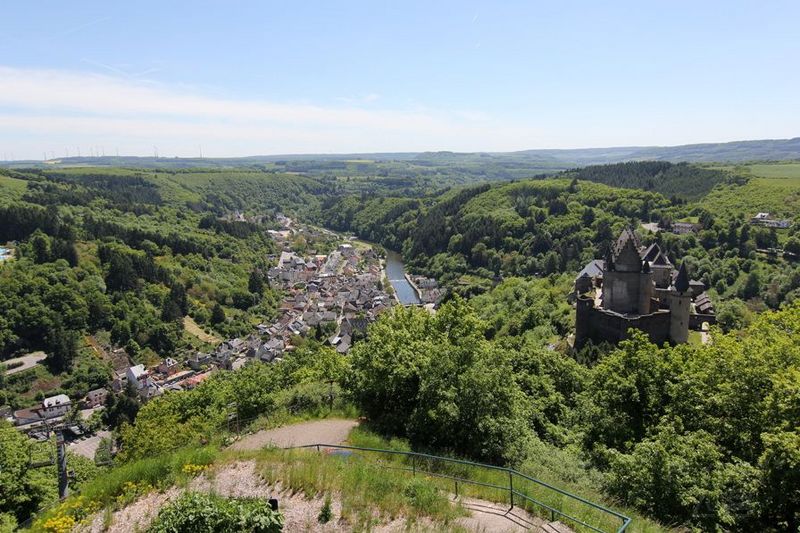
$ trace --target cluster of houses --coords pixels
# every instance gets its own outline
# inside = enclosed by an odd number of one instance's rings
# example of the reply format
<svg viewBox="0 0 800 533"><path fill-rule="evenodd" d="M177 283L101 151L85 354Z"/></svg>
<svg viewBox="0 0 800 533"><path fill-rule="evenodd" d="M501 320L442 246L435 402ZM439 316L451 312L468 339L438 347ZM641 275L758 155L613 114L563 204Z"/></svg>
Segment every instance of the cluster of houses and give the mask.
<svg viewBox="0 0 800 533"><path fill-rule="evenodd" d="M172 358L168 357L152 368L147 368L142 364L130 366L122 371L117 371L115 378L112 382L111 388L116 394L131 389L136 392L143 401L162 394L167 391L172 390L179 391L192 389L207 378L215 368L210 355L209 360L207 365L195 368L192 364L192 357L188 362L191 369L186 369L183 364Z"/></svg>
<svg viewBox="0 0 800 533"><path fill-rule="evenodd" d="M384 289L383 272L379 258L373 248L359 248L345 242L329 254L302 257L290 251L285 251L281 254L276 266L269 270L268 276L273 286L280 286L286 296L279 307L277 320L270 325L259 325L259 333L271 340L269 357L273 357L271 350L286 350L291 348L291 339L295 336L305 336L313 330L319 334L324 333L327 340L341 353L346 353L358 337L365 334L367 325L376 319L379 314L393 305L395 301Z"/></svg>
<svg viewBox="0 0 800 533"><path fill-rule="evenodd" d="M205 380L217 369L236 370L252 359L270 363L281 360L285 353L292 351L297 338L312 334L333 346L341 354L347 353L355 341L366 336L367 326L397 301L385 290L389 282L385 277L380 258L372 247L355 246L349 242L339 244L328 254L299 255L291 250L291 238L299 234L312 240L327 239L327 246L334 246L339 236L327 230L307 227L295 228L291 219L278 215L282 230L271 230L270 234L283 248L277 263L267 274L272 286L283 290L284 298L279 307L277 320L270 324L259 324L254 332L247 337L230 339L221 343L210 353L196 352L183 361L167 357L157 365L148 368L142 364L132 365L126 353L119 348L110 352L114 370L114 378L110 387L91 391L77 403L81 409L103 407L110 390L117 394L133 390L143 402L171 390L190 390ZM14 412L0 412L2 416L20 426L60 420L74 407L68 395L60 394L45 399L39 406ZM437 303L441 298L441 290L435 280L419 276L408 277L423 303ZM237 212L232 219L241 221L244 217Z"/></svg>
<svg viewBox="0 0 800 533"><path fill-rule="evenodd" d="M8 420L17 426L35 426L47 421L58 421L68 414L76 406L81 409L91 409L101 406L105 403L108 392L105 388L90 391L75 405L66 394L59 394L44 398L39 405L29 408L13 411L9 408L4 411L0 411L0 417Z"/></svg>
<svg viewBox="0 0 800 533"><path fill-rule="evenodd" d="M269 363L281 360L284 354L294 349L293 340L314 333L335 347L339 353L347 353L355 340L365 336L367 327L381 313L396 302L384 289L383 273L379 257L372 248L359 248L345 242L327 255L301 256L289 250L282 251L276 266L267 271L272 287L280 287L286 296L279 306L277 319L271 324L259 324L254 332L246 337L226 340L209 353L197 352L188 357L185 364L168 357L155 367L147 368L143 365L126 366L117 370L111 389L118 394L132 385L143 401L171 390L188 390L195 387L218 369L237 370L252 359ZM432 279L420 278L420 290L438 300L438 287ZM288 218L283 221L286 227L292 222Z"/></svg>

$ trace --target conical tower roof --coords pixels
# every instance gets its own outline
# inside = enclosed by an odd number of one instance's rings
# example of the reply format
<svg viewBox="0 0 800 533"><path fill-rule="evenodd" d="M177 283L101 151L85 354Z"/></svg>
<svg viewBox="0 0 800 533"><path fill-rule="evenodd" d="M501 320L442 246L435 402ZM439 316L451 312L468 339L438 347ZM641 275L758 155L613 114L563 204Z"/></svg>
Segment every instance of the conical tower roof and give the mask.
<svg viewBox="0 0 800 533"><path fill-rule="evenodd" d="M676 291L680 293L684 293L689 290L690 286L688 273L687 271L685 262L683 262L680 267L676 278L674 283L674 287Z"/></svg>

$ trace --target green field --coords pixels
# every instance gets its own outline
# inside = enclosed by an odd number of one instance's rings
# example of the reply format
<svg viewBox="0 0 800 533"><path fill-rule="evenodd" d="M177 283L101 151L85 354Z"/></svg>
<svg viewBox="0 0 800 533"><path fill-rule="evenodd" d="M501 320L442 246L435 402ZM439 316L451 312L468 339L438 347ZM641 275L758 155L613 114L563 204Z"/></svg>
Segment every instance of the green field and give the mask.
<svg viewBox="0 0 800 533"><path fill-rule="evenodd" d="M27 188L27 181L14 178L1 174L0 175L0 196L8 198L20 198Z"/></svg>
<svg viewBox="0 0 800 533"><path fill-rule="evenodd" d="M727 213L749 217L758 212L770 212L774 217L793 218L800 213L800 162L772 164L767 163L721 167L750 179L745 185L719 185L698 203L713 213Z"/></svg>

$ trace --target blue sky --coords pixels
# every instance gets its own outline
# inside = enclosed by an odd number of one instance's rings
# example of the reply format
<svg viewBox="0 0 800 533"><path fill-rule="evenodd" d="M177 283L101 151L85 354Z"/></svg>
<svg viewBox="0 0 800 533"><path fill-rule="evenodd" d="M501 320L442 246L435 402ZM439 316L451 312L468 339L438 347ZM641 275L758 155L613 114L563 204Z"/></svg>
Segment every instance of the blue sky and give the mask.
<svg viewBox="0 0 800 533"><path fill-rule="evenodd" d="M280 153L457 150L461 151L635 145L665 145L761 138L784 138L800 135L800 2L310 2L82 2L5 2L0 8L0 157L16 159L93 152L135 154L192 155L225 156Z"/></svg>

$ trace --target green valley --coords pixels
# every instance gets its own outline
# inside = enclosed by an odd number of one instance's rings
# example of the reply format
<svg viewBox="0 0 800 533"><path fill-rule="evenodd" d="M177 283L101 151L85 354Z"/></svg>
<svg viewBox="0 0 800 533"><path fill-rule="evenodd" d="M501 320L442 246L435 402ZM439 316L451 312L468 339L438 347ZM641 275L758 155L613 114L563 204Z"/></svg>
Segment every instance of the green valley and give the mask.
<svg viewBox="0 0 800 533"><path fill-rule="evenodd" d="M12 251L0 264L0 409L13 423L0 420L0 531L22 524L43 531L67 531L91 520L112 523L126 506L157 499L165 511L147 527L165 531L205 508L226 523L245 514L277 531L281 519L260 501L213 496L185 488L247 462L260 490L283 482L320 507L333 494L325 517L351 529L389 524L393 516L455 530L463 509L448 502L450 488L436 480L377 474L360 459L272 450L241 452L228 447L239 435L313 418L362 417L350 444L433 454L509 467L634 517L628 531L665 531L671 529L784 531L796 526L800 508L797 487L800 292L797 192L800 165L793 163L698 164L645 161L573 168L506 166L504 171L485 175L487 163L446 153L420 158L350 157L334 165L313 159L264 161L233 167L167 164L132 167L53 165L0 169L0 245ZM610 255L625 228L648 249L653 245L686 268L716 310L710 327L693 331L692 343L656 345L634 329L626 340L574 349L576 276L585 265ZM386 270L386 249L399 252L416 291L437 295L426 307L399 305ZM56 466L45 463L55 437L48 423L81 434L68 438L71 497L59 504ZM28 368L1 363L40 351L47 357ZM94 439L96 463L77 452L87 439ZM771 218L751 220L761 211L787 222L788 227L769 227ZM495 502L503 499L477 490L472 496Z"/></svg>

